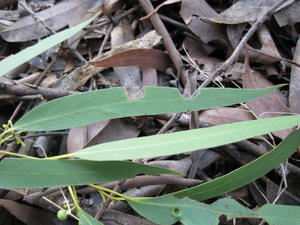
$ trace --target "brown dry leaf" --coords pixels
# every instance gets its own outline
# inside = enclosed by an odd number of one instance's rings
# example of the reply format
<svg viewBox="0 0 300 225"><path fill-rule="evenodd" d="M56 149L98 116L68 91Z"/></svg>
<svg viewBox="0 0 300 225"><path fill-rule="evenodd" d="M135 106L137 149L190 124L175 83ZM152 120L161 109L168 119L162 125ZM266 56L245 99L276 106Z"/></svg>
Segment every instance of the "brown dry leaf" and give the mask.
<svg viewBox="0 0 300 225"><path fill-rule="evenodd" d="M54 32L68 25L73 26L87 19L90 15L89 10L93 9L102 5L104 1L84 0L66 0L62 1L54 6L46 9L42 11L35 13L37 17L45 21L45 22ZM18 21L4 30L1 34L2 38L9 42L22 42L37 39L45 36L50 34L50 32L42 23L38 22L30 15L29 15L22 18Z"/></svg>
<svg viewBox="0 0 300 225"><path fill-rule="evenodd" d="M260 118L267 118L271 117L278 116L280 112L288 112L290 111L285 102L286 102L285 98L281 94L279 90L272 91L273 92L263 96L255 100L248 102L247 104L254 113ZM251 70L248 57L246 57L244 68L243 88L254 89L270 87L274 85L270 82L258 72ZM273 132L274 135L283 139L293 130L292 129L275 132Z"/></svg>
<svg viewBox="0 0 300 225"><path fill-rule="evenodd" d="M75 128L71 128L68 134L67 141L67 147L68 153L72 153L84 148L88 142L94 138L98 133L106 127L109 122L110 121L103 121L98 123L97 123L86 126Z"/></svg>
<svg viewBox="0 0 300 225"><path fill-rule="evenodd" d="M28 225L42 225L40 224L46 225L50 225L57 224L58 220L55 215L32 206L21 204L11 200L0 199L0 205L3 207L19 220ZM6 223L2 223L0 224L4 224ZM3 222L5 221L0 221Z"/></svg>
<svg viewBox="0 0 300 225"><path fill-rule="evenodd" d="M291 112L296 113L300 113L300 99L299 101L300 95L300 68L294 65L292 65L292 68L290 76L290 80L289 97L289 106L291 110ZM298 63L300 63L300 39L298 39L298 40L294 55L294 59L293 60Z"/></svg>
<svg viewBox="0 0 300 225"><path fill-rule="evenodd" d="M75 90L86 83L91 77L99 73L105 69L103 68L95 67L87 64L80 67L74 70L70 73L63 76L51 87L58 88L68 90ZM95 60L113 55L119 52L123 51L127 49L140 48L150 48L158 45L161 40L161 36L159 36L155 30L154 30L147 33L142 37L135 40L124 43L113 48L109 51L104 53L100 56L96 57Z"/></svg>
<svg viewBox="0 0 300 225"><path fill-rule="evenodd" d="M124 66L132 66L149 67L154 68L161 71L165 71L167 68L172 67L172 63L168 55L162 51L153 49L131 49L124 51L108 57L106 58L102 58L96 61L91 61L90 64L94 66L102 67L107 68L107 67Z"/></svg>
<svg viewBox="0 0 300 225"><path fill-rule="evenodd" d="M139 130L133 122L125 119L116 119L112 120L104 121L98 123L85 126L77 128L71 128L67 138L67 147L68 153L72 153L89 146L107 142L119 140L129 138L133 138L137 137L140 132Z"/></svg>
<svg viewBox="0 0 300 225"><path fill-rule="evenodd" d="M227 123L239 122L244 121L251 120L255 119L253 115L250 112L243 109L237 108L223 107L222 107L214 109L206 110L202 113L201 113L199 117L200 119L213 125L219 125Z"/></svg>
<svg viewBox="0 0 300 225"><path fill-rule="evenodd" d="M214 17L218 15L209 5L205 0L182 0L181 8L180 13L181 17L191 30L205 43L210 42L214 40L222 41L226 42L226 38L222 29L219 25L202 21L198 18L203 17Z"/></svg>
<svg viewBox="0 0 300 225"><path fill-rule="evenodd" d="M211 22L227 24L237 24L249 22L255 22L258 17L262 12L271 7L275 4L277 0L239 0L230 7L221 13L214 16L203 16L203 19L211 21ZM287 0L277 11L289 5L295 1L293 0Z"/></svg>
<svg viewBox="0 0 300 225"><path fill-rule="evenodd" d="M95 136L87 143L85 147L89 147L90 146L107 142L115 141L130 138L134 138L138 136L140 132L140 131L132 120L124 119L112 119L114 120L110 120L108 124Z"/></svg>

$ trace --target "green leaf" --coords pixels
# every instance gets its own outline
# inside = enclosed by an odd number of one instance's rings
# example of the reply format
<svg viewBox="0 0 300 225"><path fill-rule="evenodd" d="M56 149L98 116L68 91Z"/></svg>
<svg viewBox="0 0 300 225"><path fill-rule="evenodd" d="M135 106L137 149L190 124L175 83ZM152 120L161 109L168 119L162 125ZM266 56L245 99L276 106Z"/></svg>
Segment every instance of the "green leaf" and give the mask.
<svg viewBox="0 0 300 225"><path fill-rule="evenodd" d="M237 218L258 218L263 219L273 225L299 225L300 215L299 213L300 207L292 206L274 205L268 204L257 210L251 210L244 207L234 200L230 199L222 199L217 201L211 205L204 204L187 198L179 199L169 196L164 196L166 197L155 198L148 200L137 200L128 202L134 210L149 220L158 224L167 225L173 224L178 221L179 221L185 225L219 225L219 217L222 215L226 215L228 219Z"/></svg>
<svg viewBox="0 0 300 225"><path fill-rule="evenodd" d="M203 128L166 134L129 139L106 143L86 148L78 152L69 155L83 159L99 161L108 160L122 160L144 158L148 158L182 153L219 146L235 142L274 131L291 128L300 124L300 116L284 116L265 119L241 122L216 126L207 128Z"/></svg>
<svg viewBox="0 0 300 225"><path fill-rule="evenodd" d="M91 216L81 209L79 209L78 212L78 216L80 220L79 223L81 225L103 225L103 223L102 223L94 218L94 217Z"/></svg>
<svg viewBox="0 0 300 225"><path fill-rule="evenodd" d="M115 181L130 178L140 174L156 175L159 174L178 174L178 173L167 169L130 162L122 161L110 161L100 162L80 160L52 160L30 159L21 159L7 158L0 162L0 188L26 188L43 187L80 185Z"/></svg>
<svg viewBox="0 0 300 225"><path fill-rule="evenodd" d="M89 19L82 23L68 29L66 29L51 36L42 40L36 44L23 50L18 53L14 55L12 55L6 58L0 62L0 76L4 75L18 66L21 65L26 62L39 55L45 51L66 40L74 35L94 20L98 15L99 14L96 14Z"/></svg>
<svg viewBox="0 0 300 225"><path fill-rule="evenodd" d="M48 102L35 108L26 114L16 123L12 129L19 130L30 130L34 131L47 130L56 130L82 126L113 118L118 118L131 116L148 115L176 112L202 110L219 106L225 106L252 100L272 91L281 86L275 86L270 88L253 90L243 89L229 89L212 88L202 89L195 98L191 99L184 98L175 88L157 87L144 87L145 96L140 99L132 101L128 101L124 88L113 88L94 91L79 94L65 97Z"/></svg>
<svg viewBox="0 0 300 225"><path fill-rule="evenodd" d="M299 130L292 133L275 148L271 151L266 154L247 164L225 175L215 179L209 182L187 189L171 194L179 197L189 197L198 200L204 200L215 197L243 186L263 176L281 163L289 158L295 151L298 146L300 146L300 130Z"/></svg>

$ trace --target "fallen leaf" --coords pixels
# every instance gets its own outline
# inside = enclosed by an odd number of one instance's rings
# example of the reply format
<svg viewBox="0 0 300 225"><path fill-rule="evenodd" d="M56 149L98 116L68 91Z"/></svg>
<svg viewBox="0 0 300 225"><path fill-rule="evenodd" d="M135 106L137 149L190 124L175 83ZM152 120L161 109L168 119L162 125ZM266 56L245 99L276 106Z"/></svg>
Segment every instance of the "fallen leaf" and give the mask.
<svg viewBox="0 0 300 225"><path fill-rule="evenodd" d="M88 142L85 146L86 147L92 146L98 144L114 141L137 137L139 135L140 131L137 127L132 120L122 119L114 119L107 122L109 123L91 139Z"/></svg>
<svg viewBox="0 0 300 225"><path fill-rule="evenodd" d="M281 94L279 90L275 90L274 92L267 94L263 96L258 99L250 101L247 104L254 113L260 118L265 118L274 117L280 115L280 113L285 114L285 112L290 112L289 108L286 106L285 99ZM243 87L244 88L254 89L259 88L264 88L269 87L274 85L259 73L250 69L248 56L246 57L244 70ZM288 136L288 134L293 130L289 129L290 130L286 130L273 132L274 135L283 139Z"/></svg>
<svg viewBox="0 0 300 225"><path fill-rule="evenodd" d="M103 4L103 1L85 0L66 0L62 1L54 6L46 9L42 11L36 13L36 16L44 21L53 31L57 31L66 26L74 26L84 21L90 17L88 11L94 8ZM38 22L30 15L22 18L18 21L0 33L3 39L9 42L22 42L37 39L45 36L51 34L51 33L42 23Z"/></svg>
<svg viewBox="0 0 300 225"><path fill-rule="evenodd" d="M96 61L91 61L90 64L94 66L103 67L127 66L132 66L149 67L157 69L161 71L165 71L168 68L173 66L169 57L168 54L165 53L159 50L151 49L130 49L105 58L103 58Z"/></svg>
<svg viewBox="0 0 300 225"><path fill-rule="evenodd" d="M205 43L212 42L210 41L216 40L220 41L221 40L225 41L227 39L226 38L222 29L218 24L208 23L203 21L198 18L203 17L213 17L219 15L210 6L205 0L182 0L182 2L180 12L181 17L191 30L195 34Z"/></svg>
<svg viewBox="0 0 300 225"><path fill-rule="evenodd" d="M240 0L236 2L230 7L221 13L214 16L209 17L205 17L205 19L203 15L203 19L211 21L211 22L227 24L237 24L251 22L255 22L260 14L275 4L277 0L250 0L252 1L244 0ZM277 11L284 8L285 7L294 2L293 0L287 0Z"/></svg>
<svg viewBox="0 0 300 225"><path fill-rule="evenodd" d="M243 109L237 108L223 107L222 107L214 109L206 110L202 113L201 113L199 117L200 119L213 125L221 125L221 124L237 122L251 120L255 119L253 115L250 112Z"/></svg>
<svg viewBox="0 0 300 225"><path fill-rule="evenodd" d="M260 49L255 49L252 47L248 45L247 46L249 58L251 62L256 62L264 64L269 64L280 61L281 56L268 29L266 25L263 24L258 30L257 32L257 36L259 40L261 47ZM239 43L241 39L243 33L245 29L246 24L239 24L235 25L228 25L227 28L227 34L231 44L232 48L235 48ZM243 59L245 58L245 50L242 50L240 54L240 58Z"/></svg>
<svg viewBox="0 0 300 225"><path fill-rule="evenodd" d="M67 147L68 153L76 152L77 151L83 148L91 140L109 123L109 120L104 121L86 126L79 127L75 128L71 128L68 134L67 141Z"/></svg>
<svg viewBox="0 0 300 225"><path fill-rule="evenodd" d="M279 11L274 14L274 18L275 18L279 26L282 27L288 25L293 25L298 22L300 22L300 13L299 15L300 7L300 2L298 1L294 1L293 4L291 4L285 8Z"/></svg>

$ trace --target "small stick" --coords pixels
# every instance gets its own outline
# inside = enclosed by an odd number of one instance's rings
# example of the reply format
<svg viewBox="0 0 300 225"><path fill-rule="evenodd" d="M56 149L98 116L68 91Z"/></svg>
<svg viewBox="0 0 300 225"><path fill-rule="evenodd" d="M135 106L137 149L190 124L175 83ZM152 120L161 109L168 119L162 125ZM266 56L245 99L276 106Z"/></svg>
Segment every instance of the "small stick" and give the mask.
<svg viewBox="0 0 300 225"><path fill-rule="evenodd" d="M285 0L280 0L277 2L271 7L263 12L262 13L257 19L255 23L254 23L246 34L239 43L229 58L218 68L202 83L194 94L194 96L198 93L200 89L205 87L209 85L215 78L219 76L227 70L236 60L240 54L245 45L252 36L260 26L262 24L268 19L270 15L274 13L274 11L278 8L284 3L287 1Z"/></svg>
<svg viewBox="0 0 300 225"><path fill-rule="evenodd" d="M167 30L165 26L158 15L154 14L155 15L151 15L150 20L153 26L156 30L158 34L162 36L164 46L169 54L171 59L177 70L177 75L178 79L180 77L184 85L185 85L186 81L185 77L183 75L182 71L184 67L184 65L179 52L177 51L176 47ZM146 14L150 14L151 13L155 10L152 4L149 0L139 0L140 5L141 5L146 13Z"/></svg>

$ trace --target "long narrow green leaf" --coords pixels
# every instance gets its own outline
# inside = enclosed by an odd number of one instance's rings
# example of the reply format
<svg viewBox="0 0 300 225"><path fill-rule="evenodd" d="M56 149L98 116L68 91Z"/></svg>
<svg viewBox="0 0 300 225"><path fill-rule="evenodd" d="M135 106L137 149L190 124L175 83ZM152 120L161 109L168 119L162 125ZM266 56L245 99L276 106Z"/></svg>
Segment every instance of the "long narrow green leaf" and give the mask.
<svg viewBox="0 0 300 225"><path fill-rule="evenodd" d="M250 183L263 176L281 163L286 160L294 153L296 148L300 145L300 130L290 134L290 135L275 148L271 151L244 166L241 167L225 175L215 179L212 181L184 190L171 194L181 197L188 197L199 200L204 200L215 197L238 188Z"/></svg>
<svg viewBox="0 0 300 225"><path fill-rule="evenodd" d="M104 160L122 160L144 158L154 157L177 154L224 145L271 132L291 128L300 124L300 116L283 116L281 117L277 117L265 119L241 122L211 127L160 135L150 136L132 139L128 139L119 141L106 143L89 147L71 155L82 159L103 161Z"/></svg>
<svg viewBox="0 0 300 225"><path fill-rule="evenodd" d="M80 220L79 223L81 225L103 225L103 223L102 223L82 210L80 209L78 212L78 216Z"/></svg>
<svg viewBox="0 0 300 225"><path fill-rule="evenodd" d="M272 91L280 86L275 86L270 88L253 90L241 89L224 89L212 88L202 89L194 99L185 99L175 88L155 87L145 87L145 97L134 101L128 101L124 88L113 88L83 93L54 100L35 108L26 114L16 123L13 129L38 131L39 130L55 130L81 126L109 119L131 116L148 115L176 112L202 110L219 106L225 106L252 100Z"/></svg>
<svg viewBox="0 0 300 225"><path fill-rule="evenodd" d="M215 225L219 224L219 217L224 214L228 219L237 218L258 218L266 220L269 224L276 225L298 225L300 220L300 216L299 212L300 208L299 206L295 206L275 205L267 204L256 210L251 210L241 205L233 199L221 199L215 202L211 205L209 205L186 198L182 199L177 199L170 196L165 196L163 197L146 200L129 201L129 204L140 214L153 222L163 225L170 225L175 223L178 221L185 225Z"/></svg>
<svg viewBox="0 0 300 225"><path fill-rule="evenodd" d="M0 76L4 75L8 72L20 65L21 65L26 62L39 55L45 51L66 40L74 35L90 23L95 19L97 15L95 15L91 17L91 18L80 24L70 28L57 33L49 37L42 40L36 44L23 50L16 54L8 57L6 58L0 62Z"/></svg>
<svg viewBox="0 0 300 225"><path fill-rule="evenodd" d="M68 185L66 186L89 184L115 181L133 177L139 174L147 174L151 175L162 174L177 174L176 172L163 168L144 165L131 162L119 161L111 161L99 162L80 160L50 160L28 159L20 159L6 158L0 164L0 188L23 188L46 187Z"/></svg>

